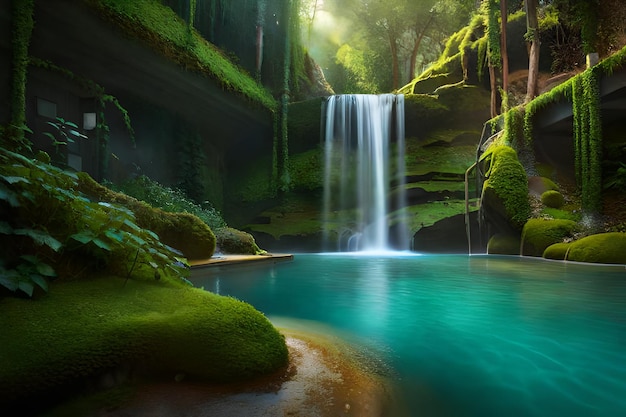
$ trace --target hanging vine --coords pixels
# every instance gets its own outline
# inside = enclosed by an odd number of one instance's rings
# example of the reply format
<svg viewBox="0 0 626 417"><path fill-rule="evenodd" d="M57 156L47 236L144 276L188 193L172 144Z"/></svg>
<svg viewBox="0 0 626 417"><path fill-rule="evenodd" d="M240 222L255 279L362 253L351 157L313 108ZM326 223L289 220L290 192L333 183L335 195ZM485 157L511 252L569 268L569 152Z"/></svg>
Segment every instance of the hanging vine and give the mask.
<svg viewBox="0 0 626 417"><path fill-rule="evenodd" d="M7 147L13 150L19 151L31 148L29 141L25 140L24 133L26 129L26 95L27 75L29 59L28 56L28 50L34 25L34 0L13 0L12 5L12 47L13 51L12 62L12 78L10 104L10 124L5 130L5 136L8 140Z"/></svg>

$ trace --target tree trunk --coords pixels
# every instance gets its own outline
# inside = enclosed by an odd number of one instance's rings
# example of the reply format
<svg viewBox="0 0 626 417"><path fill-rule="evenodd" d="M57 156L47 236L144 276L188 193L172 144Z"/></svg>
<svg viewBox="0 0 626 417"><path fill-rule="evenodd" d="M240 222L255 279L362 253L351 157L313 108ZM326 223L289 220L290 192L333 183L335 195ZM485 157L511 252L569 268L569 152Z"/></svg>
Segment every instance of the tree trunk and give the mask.
<svg viewBox="0 0 626 417"><path fill-rule="evenodd" d="M417 36L415 43L414 43L411 55L409 75L409 81L417 76L416 71L416 62L417 56L421 42L428 28L432 22L435 14L431 13L427 22ZM418 26L416 23L416 30Z"/></svg>
<svg viewBox="0 0 626 417"><path fill-rule="evenodd" d="M529 65L527 91L525 100L526 104L536 97L537 93L539 60L539 52L540 42L538 29L537 6L537 0L526 0L527 28L531 40L529 56Z"/></svg>
<svg viewBox="0 0 626 417"><path fill-rule="evenodd" d="M501 48L502 68L502 88L505 94L508 93L508 78L509 72L506 29L508 16L507 7L507 0L500 0L501 12L501 43L500 50Z"/></svg>
<svg viewBox="0 0 626 417"><path fill-rule="evenodd" d="M491 118L495 118L498 114L497 97L497 91L498 91L497 87L496 72L495 68L493 64L489 63L488 67L489 71L490 79L490 87L491 91L490 102L490 108Z"/></svg>
<svg viewBox="0 0 626 417"><path fill-rule="evenodd" d="M392 60L392 89L396 91L399 87L399 80L400 76L399 72L398 51L396 39L392 31L388 31L388 35L390 47L391 56Z"/></svg>
<svg viewBox="0 0 626 417"><path fill-rule="evenodd" d="M261 79L261 75L263 60L264 46L263 41L265 20L266 4L266 0L259 0L257 4L258 9L257 13L256 36L256 76L258 81L262 80Z"/></svg>

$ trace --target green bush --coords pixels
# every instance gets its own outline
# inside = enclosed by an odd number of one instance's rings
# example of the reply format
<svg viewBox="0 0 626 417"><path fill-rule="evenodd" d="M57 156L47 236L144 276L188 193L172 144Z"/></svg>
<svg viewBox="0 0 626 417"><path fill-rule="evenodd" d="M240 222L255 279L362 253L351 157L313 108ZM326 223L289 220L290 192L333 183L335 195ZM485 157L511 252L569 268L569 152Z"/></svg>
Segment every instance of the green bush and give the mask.
<svg viewBox="0 0 626 417"><path fill-rule="evenodd" d="M547 247L543 253L543 257L547 259L560 260L564 260L571 245L571 243L556 243Z"/></svg>
<svg viewBox="0 0 626 417"><path fill-rule="evenodd" d="M573 233L577 230L578 226L576 222L568 220L554 219L531 219L523 226L522 237L522 246L521 255L536 256L543 256L544 252L548 246L557 243L562 243L565 238L572 237Z"/></svg>
<svg viewBox="0 0 626 417"><path fill-rule="evenodd" d="M195 215L190 213L171 213L151 206L145 202L141 201L122 193L115 192L95 181L85 173L79 173L79 183L81 191L93 198L102 201L119 204L129 208L136 215L138 226L151 230L157 234L164 243L180 251L186 257L190 259L201 259L210 258L215 251L216 239L214 234L208 225Z"/></svg>
<svg viewBox="0 0 626 417"><path fill-rule="evenodd" d="M48 281L56 277L66 279L81 278L105 268L112 273L130 278L154 278L163 276L182 277L186 274L185 261L178 253L162 243L153 231L140 227L135 214L122 205L107 203L91 199L79 191L79 177L74 173L62 170L39 160L33 160L0 148L0 246L4 249L0 254L0 296L6 291L32 296L37 288L47 290Z"/></svg>
<svg viewBox="0 0 626 417"><path fill-rule="evenodd" d="M266 253L258 247L252 235L251 234L232 228L226 227L216 230L217 248L218 250L226 254L244 254L257 255Z"/></svg>
<svg viewBox="0 0 626 417"><path fill-rule="evenodd" d="M184 192L178 189L167 187L145 176L140 176L125 181L120 184L106 183L104 185L111 189L125 194L147 203L151 206L172 213L181 213L186 212L195 215L208 225L213 231L226 226L226 223L218 210L210 206L204 207L197 204L187 197Z"/></svg>
<svg viewBox="0 0 626 417"><path fill-rule="evenodd" d="M567 260L582 262L617 264L626 264L626 233L620 232L612 232L610 233L604 233L587 236L572 243L568 253Z"/></svg>
<svg viewBox="0 0 626 417"><path fill-rule="evenodd" d="M546 207L558 209L562 207L565 203L564 196L560 192L553 190L548 190L541 195L541 201Z"/></svg>

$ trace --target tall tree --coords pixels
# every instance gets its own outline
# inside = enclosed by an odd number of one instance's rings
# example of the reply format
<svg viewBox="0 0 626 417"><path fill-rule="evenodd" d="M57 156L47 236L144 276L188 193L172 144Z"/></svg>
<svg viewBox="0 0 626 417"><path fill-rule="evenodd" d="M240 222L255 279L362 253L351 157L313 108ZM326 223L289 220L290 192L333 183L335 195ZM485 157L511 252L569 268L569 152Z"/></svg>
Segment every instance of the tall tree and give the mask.
<svg viewBox="0 0 626 417"><path fill-rule="evenodd" d="M502 67L502 89L505 94L508 93L508 85L509 65L508 61L507 38L507 25L508 15L507 0L500 0L501 29L500 30L501 38L500 47L501 51Z"/></svg>
<svg viewBox="0 0 626 417"><path fill-rule="evenodd" d="M537 9L538 5L538 0L525 0L527 23L527 32L526 36L530 43L528 80L527 85L527 92L525 101L527 103L537 96L538 81L539 61L540 44Z"/></svg>

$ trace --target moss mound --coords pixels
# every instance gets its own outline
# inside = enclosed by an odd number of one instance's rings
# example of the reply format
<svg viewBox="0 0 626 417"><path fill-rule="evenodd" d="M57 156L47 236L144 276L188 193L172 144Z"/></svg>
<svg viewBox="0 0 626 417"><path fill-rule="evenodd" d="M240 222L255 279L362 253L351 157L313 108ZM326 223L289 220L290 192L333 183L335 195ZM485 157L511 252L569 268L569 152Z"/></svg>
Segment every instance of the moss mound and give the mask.
<svg viewBox="0 0 626 417"><path fill-rule="evenodd" d="M484 169L486 180L483 186L483 204L498 216L505 219L515 230L520 230L530 215L531 210L528 198L528 180L524 169L518 160L515 150L505 145L496 145L490 147L481 159Z"/></svg>
<svg viewBox="0 0 626 417"><path fill-rule="evenodd" d="M620 232L613 232L609 233L605 233L588 236L572 243L567 256L567 260L573 261L597 263L618 264L626 264L626 233Z"/></svg>
<svg viewBox="0 0 626 417"><path fill-rule="evenodd" d="M99 201L120 204L130 209L135 215L139 226L150 230L156 233L162 242L182 252L184 256L191 260L209 258L213 255L216 245L216 238L209 226L192 213L171 213L152 207L145 203L122 193L115 192L99 184L87 174L82 172L78 174L80 191L92 198Z"/></svg>
<svg viewBox="0 0 626 417"><path fill-rule="evenodd" d="M500 234L496 234L490 238L487 247L487 253L490 254L513 255L519 255L520 249L520 237L516 235Z"/></svg>
<svg viewBox="0 0 626 417"><path fill-rule="evenodd" d="M565 260L568 251L572 243L556 243L547 247L543 253L543 257L547 259L560 260Z"/></svg>
<svg viewBox="0 0 626 417"><path fill-rule="evenodd" d="M0 350L0 404L17 403L27 398L43 397L49 394L66 392L68 386L81 386L107 371L124 365L135 375L150 375L172 379L183 374L188 378L219 382L240 380L271 372L286 364L288 356L284 338L263 315L246 303L180 284L166 286L164 282L147 283L111 277L57 284L49 295L36 301L14 298L2 299L0 322L4 334Z"/></svg>
<svg viewBox="0 0 626 417"><path fill-rule="evenodd" d="M546 207L558 209L564 206L565 202L564 196L560 192L553 190L549 190L541 194L541 201Z"/></svg>
<svg viewBox="0 0 626 417"><path fill-rule="evenodd" d="M544 252L548 246L557 243L561 243L566 237L571 237L578 226L576 222L568 220L556 219L530 219L524 226L522 234L522 246L521 255L536 256L543 256Z"/></svg>
<svg viewBox="0 0 626 417"><path fill-rule="evenodd" d="M254 237L250 234L233 228L226 227L217 230L216 232L217 246L221 252L229 254L245 254L256 255L264 253L266 252L259 248L255 241Z"/></svg>

